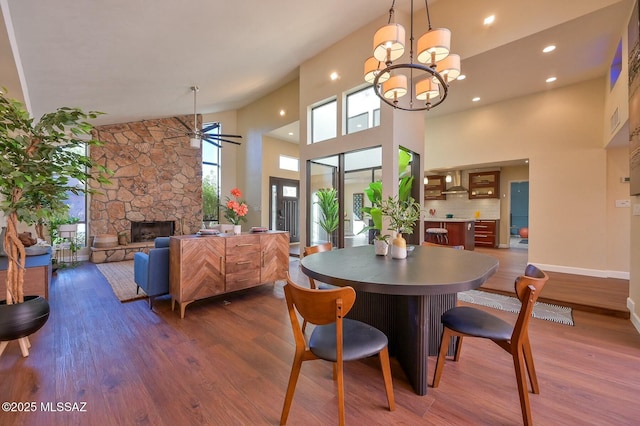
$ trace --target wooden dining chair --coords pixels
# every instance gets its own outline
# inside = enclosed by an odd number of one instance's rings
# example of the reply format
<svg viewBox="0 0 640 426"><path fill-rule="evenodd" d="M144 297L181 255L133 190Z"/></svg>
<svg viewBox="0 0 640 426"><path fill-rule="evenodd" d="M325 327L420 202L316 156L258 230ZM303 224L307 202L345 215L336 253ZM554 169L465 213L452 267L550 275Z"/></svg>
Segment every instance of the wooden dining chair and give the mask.
<svg viewBox="0 0 640 426"><path fill-rule="evenodd" d="M334 248L331 242L322 243L317 245L304 247L303 254L304 257L313 254L321 252L330 251ZM316 284L313 278L308 277L310 286L312 289L316 289Z"/></svg>
<svg viewBox="0 0 640 426"><path fill-rule="evenodd" d="M476 337L490 339L512 355L515 371L524 425L532 425L531 409L528 394L526 370L533 393L538 394L539 390L530 343L528 332L528 326L534 305L548 278L547 274L533 265L528 265L525 270L525 274L518 277L515 281L515 292L522 305L514 326L483 310L467 306L454 307L443 314L441 319L444 329L434 374L433 387L438 387L451 337L456 337L454 361L459 361L463 337Z"/></svg>
<svg viewBox="0 0 640 426"><path fill-rule="evenodd" d="M302 363L310 360L321 359L333 362L333 377L337 382L339 425L345 425L344 392L343 361L362 359L378 354L381 366L389 409L393 411L395 406L388 349L388 340L385 334L379 330L360 321L344 318L355 302L356 294L352 287L341 287L326 290L310 289L296 285L288 276L284 290L288 311L293 330L296 349L281 417L281 425L286 425ZM307 344L297 315L315 325Z"/></svg>

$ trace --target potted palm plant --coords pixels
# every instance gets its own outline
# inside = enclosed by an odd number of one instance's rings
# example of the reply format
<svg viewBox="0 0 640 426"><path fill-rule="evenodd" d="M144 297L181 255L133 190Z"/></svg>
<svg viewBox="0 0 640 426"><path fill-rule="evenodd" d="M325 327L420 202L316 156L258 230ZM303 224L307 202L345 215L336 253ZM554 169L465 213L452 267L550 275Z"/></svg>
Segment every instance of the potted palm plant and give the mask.
<svg viewBox="0 0 640 426"><path fill-rule="evenodd" d="M55 112L44 114L36 123L21 102L6 97L4 92L0 91L0 184L0 209L6 221L6 232L2 242L8 259L6 301L0 302L0 341L6 346L7 341L19 339L23 355L27 357L29 344L25 338L45 324L49 311L48 301L38 296L25 296L23 291L26 256L24 245L18 237L18 223L33 224L46 222L66 211L65 201L70 193L78 194L88 192L84 184L93 179L103 183L109 183L107 178L108 170L94 163L85 153L85 145L100 145L100 141L84 136L91 135L92 126L86 120L96 118L100 112L84 112L77 108L60 108ZM25 318L25 311L32 311L37 318L35 325L27 326L19 323ZM72 181L80 182L83 186L71 186ZM0 354L4 347L0 345Z"/></svg>
<svg viewBox="0 0 640 426"><path fill-rule="evenodd" d="M382 201L381 209L383 216L389 217L389 230L395 232L396 236L392 241L391 250L391 254L393 258L403 259L407 257L406 241L401 234L412 234L416 223L419 219L421 214L421 206L411 196L406 200L401 200L397 197L390 197Z"/></svg>
<svg viewBox="0 0 640 426"><path fill-rule="evenodd" d="M319 206L322 216L319 221L320 226L328 235L331 242L336 246L334 232L338 227L339 223L337 190L334 188L321 188L316 193L318 200L316 203Z"/></svg>

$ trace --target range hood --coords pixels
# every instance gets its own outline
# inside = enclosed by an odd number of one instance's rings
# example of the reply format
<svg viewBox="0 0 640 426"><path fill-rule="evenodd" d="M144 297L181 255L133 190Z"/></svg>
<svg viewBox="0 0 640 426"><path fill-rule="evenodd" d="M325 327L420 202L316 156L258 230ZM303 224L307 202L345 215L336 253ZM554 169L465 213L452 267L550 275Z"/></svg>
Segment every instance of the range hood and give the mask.
<svg viewBox="0 0 640 426"><path fill-rule="evenodd" d="M461 185L461 170L457 170L452 173L453 179L453 186L449 187L449 188L442 192L442 194L464 194L468 193L468 189Z"/></svg>

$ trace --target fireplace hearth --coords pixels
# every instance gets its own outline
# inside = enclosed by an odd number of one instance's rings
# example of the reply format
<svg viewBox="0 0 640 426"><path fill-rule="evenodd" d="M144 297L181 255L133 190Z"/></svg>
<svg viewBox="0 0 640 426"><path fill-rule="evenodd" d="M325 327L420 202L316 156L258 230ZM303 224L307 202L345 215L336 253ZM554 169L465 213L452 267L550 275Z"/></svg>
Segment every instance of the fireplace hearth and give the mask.
<svg viewBox="0 0 640 426"><path fill-rule="evenodd" d="M174 221L140 221L138 222L131 222L131 238L132 242L146 242L155 240L158 237L165 237L174 235L175 223Z"/></svg>

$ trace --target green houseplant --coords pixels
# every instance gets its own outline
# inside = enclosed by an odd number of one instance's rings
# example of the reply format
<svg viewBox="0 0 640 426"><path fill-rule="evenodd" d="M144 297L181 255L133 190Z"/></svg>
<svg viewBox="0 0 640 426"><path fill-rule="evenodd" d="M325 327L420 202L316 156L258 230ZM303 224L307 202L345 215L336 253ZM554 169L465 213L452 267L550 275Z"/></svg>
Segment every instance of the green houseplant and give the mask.
<svg viewBox="0 0 640 426"><path fill-rule="evenodd" d="M100 145L100 141L85 136L90 135L93 126L85 120L99 116L98 112L84 112L77 108L60 108L55 112L44 114L37 123L20 102L7 97L4 92L0 91L0 208L7 222L3 244L8 258L6 305L19 304L26 300L23 291L26 256L24 246L18 237L18 223L34 224L46 222L67 210L64 204L69 192L77 194L91 191L82 186L71 186L69 181L77 181L83 184L92 179L108 184L107 169L94 163L84 152L84 145ZM21 339L21 348L25 343Z"/></svg>
<svg viewBox="0 0 640 426"><path fill-rule="evenodd" d="M318 200L316 203L319 206L322 216L319 221L320 227L328 234L330 239L334 239L333 233L338 227L339 222L337 190L334 188L321 188L316 193ZM331 242L335 245L334 241Z"/></svg>

